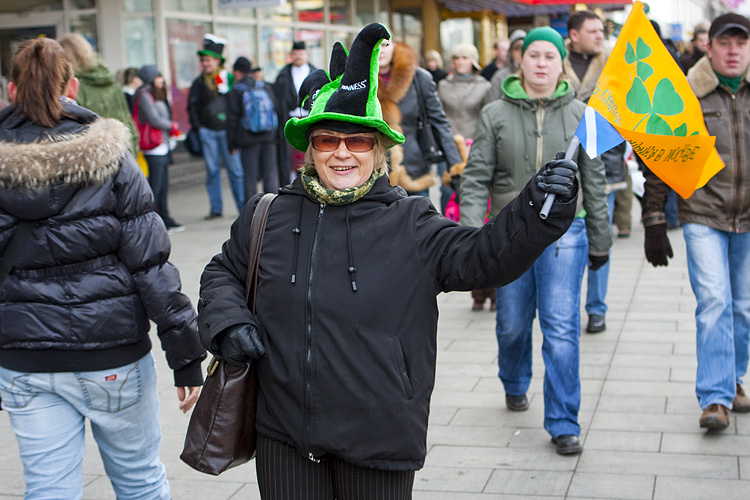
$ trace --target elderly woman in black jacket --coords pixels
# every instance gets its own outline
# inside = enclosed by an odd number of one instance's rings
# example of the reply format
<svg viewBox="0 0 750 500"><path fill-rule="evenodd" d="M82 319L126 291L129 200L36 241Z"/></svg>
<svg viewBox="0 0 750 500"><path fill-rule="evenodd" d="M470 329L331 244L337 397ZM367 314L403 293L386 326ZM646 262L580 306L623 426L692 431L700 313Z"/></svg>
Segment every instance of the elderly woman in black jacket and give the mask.
<svg viewBox="0 0 750 500"><path fill-rule="evenodd" d="M429 402L436 374L437 293L505 284L519 276L549 244L562 234L572 221L577 193L574 163L564 160L549 163L509 207L483 228L460 227L439 214L426 197L408 197L404 191L388 184L385 150L405 139L383 121L377 97L378 53L382 40L391 38L384 26L372 23L355 38L349 58L340 43L334 46L329 73L317 69L302 84L301 93L313 101L310 116L289 121L284 132L291 145L306 154L306 165L292 185L281 189L270 210L260 258L255 317L244 303L244 281L248 265L249 227L259 196L252 199L232 226L231 237L203 272L199 305L199 327L204 345L229 363L241 364L258 357L259 393L256 427L259 436L256 466L262 499L351 498L345 493L360 484L359 499L410 498L415 471L424 465ZM550 216L545 222L538 216L546 191L559 194Z"/></svg>
<svg viewBox="0 0 750 500"><path fill-rule="evenodd" d="M117 498L170 499L170 488L159 455L160 441L156 376L149 335L150 320L154 321L177 387L180 409L186 413L196 401L203 381L199 362L206 356L198 338L195 314L188 298L180 292L179 272L167 260L171 248L166 230L154 209L150 190L129 150L129 132L119 121L101 118L74 103L78 83L62 48L55 40L40 38L22 43L13 59L9 89L13 104L0 112L0 256L0 351L0 397L18 441L23 464L27 498L82 498L83 488L84 421L88 419Z"/></svg>

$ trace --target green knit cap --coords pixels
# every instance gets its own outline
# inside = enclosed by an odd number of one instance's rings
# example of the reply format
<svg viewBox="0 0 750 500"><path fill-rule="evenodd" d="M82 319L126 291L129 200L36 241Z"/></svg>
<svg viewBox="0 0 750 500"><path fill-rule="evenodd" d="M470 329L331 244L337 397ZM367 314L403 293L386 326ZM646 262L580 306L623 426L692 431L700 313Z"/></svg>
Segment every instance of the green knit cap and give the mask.
<svg viewBox="0 0 750 500"><path fill-rule="evenodd" d="M551 42L558 50L562 59L565 59L567 55L563 38L558 32L549 26L538 27L529 31L525 37L523 43L522 54L524 54L527 48L535 41L541 40Z"/></svg>

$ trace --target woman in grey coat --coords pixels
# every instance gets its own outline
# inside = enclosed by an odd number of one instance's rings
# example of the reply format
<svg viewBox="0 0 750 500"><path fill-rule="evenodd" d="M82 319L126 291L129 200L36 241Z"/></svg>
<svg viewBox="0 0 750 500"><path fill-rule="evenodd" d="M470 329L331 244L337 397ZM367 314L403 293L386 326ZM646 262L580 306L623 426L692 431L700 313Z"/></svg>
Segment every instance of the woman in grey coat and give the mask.
<svg viewBox="0 0 750 500"><path fill-rule="evenodd" d="M143 152L149 167L149 175L148 179L154 195L156 211L162 219L170 232L184 231L184 227L171 218L167 204L167 196L169 180L168 175L168 167L172 163L170 151L170 137L178 135L178 131L176 123L172 121L171 109L167 99L167 92L165 80L155 66L143 66L138 73L138 77L145 83L136 94L136 108L138 120L162 131L162 142L156 147Z"/></svg>

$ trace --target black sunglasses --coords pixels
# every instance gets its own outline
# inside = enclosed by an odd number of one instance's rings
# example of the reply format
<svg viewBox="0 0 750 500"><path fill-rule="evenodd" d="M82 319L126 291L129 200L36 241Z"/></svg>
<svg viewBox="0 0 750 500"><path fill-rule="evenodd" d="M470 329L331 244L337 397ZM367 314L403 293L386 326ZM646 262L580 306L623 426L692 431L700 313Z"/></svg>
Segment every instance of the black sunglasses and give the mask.
<svg viewBox="0 0 750 500"><path fill-rule="evenodd" d="M349 151L357 153L362 153L370 151L374 148L375 141L375 137L361 136L356 135L343 137L322 134L311 137L311 143L314 149L323 152L331 152L337 150L342 140L344 141L346 146Z"/></svg>

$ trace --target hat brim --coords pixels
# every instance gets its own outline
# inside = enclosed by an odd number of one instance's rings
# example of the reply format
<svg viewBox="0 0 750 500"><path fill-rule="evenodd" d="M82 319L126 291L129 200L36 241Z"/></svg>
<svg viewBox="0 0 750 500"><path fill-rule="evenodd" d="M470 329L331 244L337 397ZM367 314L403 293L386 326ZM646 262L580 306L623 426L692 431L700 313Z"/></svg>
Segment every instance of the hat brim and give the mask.
<svg viewBox="0 0 750 500"><path fill-rule="evenodd" d="M200 56L210 56L215 58L220 59L222 64L226 61L224 57L221 55L215 52L203 49L196 52Z"/></svg>
<svg viewBox="0 0 750 500"><path fill-rule="evenodd" d="M292 117L287 122L284 128L284 134L290 145L299 151L304 152L308 149L309 143L307 137L307 133L310 128L321 121L330 120L341 121L360 125L374 129L380 132L384 137L386 149L405 142L405 137L401 133L390 128L388 124L381 119L365 116L366 117L330 112L324 112L302 118Z"/></svg>
<svg viewBox="0 0 750 500"><path fill-rule="evenodd" d="M737 23L728 23L722 27L714 33L711 39L715 38L723 34L732 29L735 29L741 31L750 38L750 32L748 29L748 27Z"/></svg>

